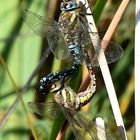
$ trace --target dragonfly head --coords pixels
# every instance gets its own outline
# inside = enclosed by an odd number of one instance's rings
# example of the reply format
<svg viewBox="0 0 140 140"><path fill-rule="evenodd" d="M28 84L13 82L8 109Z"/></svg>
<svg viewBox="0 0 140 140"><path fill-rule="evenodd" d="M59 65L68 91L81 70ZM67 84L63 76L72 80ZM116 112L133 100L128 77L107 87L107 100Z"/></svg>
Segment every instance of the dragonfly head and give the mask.
<svg viewBox="0 0 140 140"><path fill-rule="evenodd" d="M83 3L77 0L63 0L63 1L60 6L60 9L63 11L72 11L81 7L81 5L84 5L80 3Z"/></svg>
<svg viewBox="0 0 140 140"><path fill-rule="evenodd" d="M51 73L44 77L40 80L40 85L39 89L41 94L46 94L50 91L51 92L56 92L62 89L66 83L70 81L76 76L78 68L78 66L76 63L73 67L72 65L72 69L66 70L64 70L60 72Z"/></svg>
<svg viewBox="0 0 140 140"><path fill-rule="evenodd" d="M51 73L44 77L40 80L40 85L39 90L41 94L46 94L50 91L51 92L56 92L62 88L64 84L63 81L64 77L61 75L59 75L61 74L57 72L55 73Z"/></svg>

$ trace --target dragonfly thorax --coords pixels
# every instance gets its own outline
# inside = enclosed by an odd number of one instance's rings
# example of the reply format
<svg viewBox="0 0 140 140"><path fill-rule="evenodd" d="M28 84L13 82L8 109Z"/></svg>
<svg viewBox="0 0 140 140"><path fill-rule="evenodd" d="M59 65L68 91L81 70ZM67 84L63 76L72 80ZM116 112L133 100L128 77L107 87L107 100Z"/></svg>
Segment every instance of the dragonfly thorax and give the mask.
<svg viewBox="0 0 140 140"><path fill-rule="evenodd" d="M57 103L64 107L68 109L72 109L71 108L76 110L77 109L77 105L75 96L75 92L68 86L66 86L61 90L60 90L54 94L54 98Z"/></svg>

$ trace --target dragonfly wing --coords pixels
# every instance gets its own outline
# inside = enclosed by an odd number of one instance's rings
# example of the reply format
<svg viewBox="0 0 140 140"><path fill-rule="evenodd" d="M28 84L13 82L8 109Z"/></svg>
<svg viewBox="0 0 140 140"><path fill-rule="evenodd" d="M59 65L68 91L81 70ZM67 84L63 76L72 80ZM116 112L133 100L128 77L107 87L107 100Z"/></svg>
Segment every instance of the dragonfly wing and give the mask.
<svg viewBox="0 0 140 140"><path fill-rule="evenodd" d="M41 116L45 116L44 115L48 117L52 116L55 116L56 113L60 111L60 109L59 109L57 104L56 103L56 102L43 103L39 102L40 103L34 102L28 102L29 109L30 107L32 110L33 111L37 114ZM53 112L53 115L52 114Z"/></svg>
<svg viewBox="0 0 140 140"><path fill-rule="evenodd" d="M106 51L102 50L103 51L104 51L106 59L108 64L115 62L121 58L123 56L124 52L120 45L116 43L111 41L108 46L105 50ZM102 48L97 48L96 50L96 54L95 51L91 50L92 49L94 48L91 48L90 51L89 50L90 54L90 57L92 61L93 66L99 66L98 60L97 58L99 53ZM104 65L104 63L101 63L101 65Z"/></svg>
<svg viewBox="0 0 140 140"><path fill-rule="evenodd" d="M106 129L107 130L105 130L98 126L98 130L97 131L97 127L96 124L85 117L79 113L76 112L75 116L76 118L74 119L79 119L80 123L81 121L82 127L84 127L87 132L87 136L89 140L91 139L92 140L98 140L100 136L100 140L101 138L102 140L106 138L106 140L114 140L113 136L112 138L112 133L110 133L110 131ZM98 136L97 137L97 133L98 131Z"/></svg>
<svg viewBox="0 0 140 140"><path fill-rule="evenodd" d="M70 53L67 47L66 43L64 39L64 36L61 30L61 28L58 22L49 18L43 17L29 10L24 10L22 14L22 16L26 24L31 28L33 32L40 36L47 38L49 46L51 50L55 56L56 58L61 60L67 58L70 54Z"/></svg>
<svg viewBox="0 0 140 140"><path fill-rule="evenodd" d="M85 46L92 43L92 41L90 36L92 33L92 36L97 37L95 36L99 34L96 32L92 32L89 27L89 24L85 18L83 18L79 17L80 23L79 21L80 26L79 24L79 30L82 34L82 39L81 37L82 42ZM95 37L94 39L96 39Z"/></svg>
<svg viewBox="0 0 140 140"><path fill-rule="evenodd" d="M85 140L82 138L84 138L80 130L83 128L80 126L80 123L77 119L76 121L74 117L73 116L74 112L67 109L63 107L61 107L61 109L64 114L70 125L70 127L77 140Z"/></svg>
<svg viewBox="0 0 140 140"><path fill-rule="evenodd" d="M62 32L60 27L56 32L53 28L48 32L47 37L48 43L53 53L56 57L57 59L61 60L65 59L70 56L70 52L64 39L65 38L63 32Z"/></svg>
<svg viewBox="0 0 140 140"><path fill-rule="evenodd" d="M97 129L96 124L84 117L84 116L73 110L70 110L72 111L63 108L63 112L65 116L70 124L70 126L75 136L78 140L87 140L85 139L92 140L98 140L100 136L101 139L105 139L106 136L106 140L113 140L112 136L109 131L103 132L105 131L101 128L98 128L98 130ZM98 137L97 135L97 131L98 131Z"/></svg>
<svg viewBox="0 0 140 140"><path fill-rule="evenodd" d="M110 42L109 45L105 51L105 55L108 63L109 64L118 60L123 56L124 52L120 45L116 43Z"/></svg>
<svg viewBox="0 0 140 140"><path fill-rule="evenodd" d="M34 32L38 35L44 37L46 37L47 33L52 27L56 29L55 30L59 29L59 25L58 22L57 22L54 20L50 19L46 17L43 17L35 13L30 10L23 10L22 13L22 17L24 20L24 21L32 30Z"/></svg>
<svg viewBox="0 0 140 140"><path fill-rule="evenodd" d="M85 47L91 51L89 51L90 55L90 58L92 61L93 66L99 66L97 58L98 55L100 50L102 49L100 45L95 51L93 45L92 46L91 42L94 42L96 45L98 42L97 43L98 35L96 35L100 33L96 32L91 32L89 28L89 24L87 22L83 22L82 18L80 18L81 21L80 28L83 35L82 39L81 37L82 43L86 46L88 47ZM124 53L123 50L119 44L112 42L110 42L106 50L105 49L105 54L107 61L108 64L112 63L120 59L120 58L123 54ZM90 36L90 35L94 36L92 40ZM103 40L98 40L101 41ZM107 41L102 41L105 42Z"/></svg>

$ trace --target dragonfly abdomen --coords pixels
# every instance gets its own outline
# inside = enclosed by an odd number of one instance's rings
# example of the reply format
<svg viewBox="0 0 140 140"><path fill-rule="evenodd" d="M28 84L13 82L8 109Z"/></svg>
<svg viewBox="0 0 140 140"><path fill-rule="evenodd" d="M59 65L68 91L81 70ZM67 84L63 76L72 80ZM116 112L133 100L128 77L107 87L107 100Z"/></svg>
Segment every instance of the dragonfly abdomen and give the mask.
<svg viewBox="0 0 140 140"><path fill-rule="evenodd" d="M95 75L91 75L93 76L91 79L89 87L86 91L82 92L80 92L80 93L76 95L77 107L79 108L85 105L90 102L90 101L94 95L94 94L96 90L96 82Z"/></svg>
<svg viewBox="0 0 140 140"><path fill-rule="evenodd" d="M78 30L79 28L77 22L78 17L77 13L73 12L72 13L70 12L63 11L60 16L59 20L60 26L64 35L64 38L67 46L66 46L72 54L74 56L74 60L78 65L80 62L80 49L78 45Z"/></svg>

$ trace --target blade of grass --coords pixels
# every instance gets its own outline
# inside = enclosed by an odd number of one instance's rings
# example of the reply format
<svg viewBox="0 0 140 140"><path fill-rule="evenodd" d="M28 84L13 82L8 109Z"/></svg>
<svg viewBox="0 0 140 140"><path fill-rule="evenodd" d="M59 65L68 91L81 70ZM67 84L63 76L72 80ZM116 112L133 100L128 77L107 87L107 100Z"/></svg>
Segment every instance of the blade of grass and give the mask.
<svg viewBox="0 0 140 140"><path fill-rule="evenodd" d="M49 140L51 140L56 139L56 140L60 138L56 138L57 135L59 131L62 126L65 119L65 118L62 112L58 115L60 116L56 116L55 121L54 121L52 129Z"/></svg>
<svg viewBox="0 0 140 140"><path fill-rule="evenodd" d="M134 93L134 72L133 72L130 78L129 82L123 95L120 100L121 100L120 103L120 108L123 116L125 114L127 109L128 109L128 107L130 104L131 99Z"/></svg>
<svg viewBox="0 0 140 140"><path fill-rule="evenodd" d="M95 5L94 12L95 13L97 13L93 15L95 16L93 16L96 24L99 24L96 22L98 22L100 17L107 2L107 0L103 0L102 2L102 0L98 0Z"/></svg>

